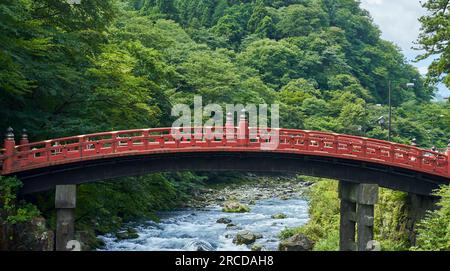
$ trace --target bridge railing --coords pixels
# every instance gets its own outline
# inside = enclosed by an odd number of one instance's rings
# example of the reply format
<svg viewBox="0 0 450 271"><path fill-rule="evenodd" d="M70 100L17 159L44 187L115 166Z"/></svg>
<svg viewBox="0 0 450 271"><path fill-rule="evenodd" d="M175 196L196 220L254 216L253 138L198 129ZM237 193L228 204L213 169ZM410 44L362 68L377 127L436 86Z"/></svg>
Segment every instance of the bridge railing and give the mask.
<svg viewBox="0 0 450 271"><path fill-rule="evenodd" d="M206 128L202 127L142 129L101 133L56 139L33 143L23 140L20 145L15 146L14 140L10 138L5 140L5 149L0 150L0 161L2 165L2 174L7 174L34 168L41 167L83 159L87 160L111 156L140 154L173 151L250 151L261 151L264 143L268 141L278 141L277 148L270 151L279 152L285 152L359 160L400 167L442 176L450 177L450 168L448 155L415 147L373 139L323 132L288 129L263 130L257 128L247 127L242 138L242 127L228 127Z"/></svg>

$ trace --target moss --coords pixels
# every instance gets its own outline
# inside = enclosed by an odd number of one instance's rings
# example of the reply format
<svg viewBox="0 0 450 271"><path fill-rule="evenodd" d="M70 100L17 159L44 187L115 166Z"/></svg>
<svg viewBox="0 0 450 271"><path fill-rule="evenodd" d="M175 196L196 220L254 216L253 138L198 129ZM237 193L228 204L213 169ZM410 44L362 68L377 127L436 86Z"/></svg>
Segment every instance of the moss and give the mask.
<svg viewBox="0 0 450 271"><path fill-rule="evenodd" d="M273 219L286 219L287 217L288 216L282 213L278 213L280 214L275 214L270 217Z"/></svg>
<svg viewBox="0 0 450 271"><path fill-rule="evenodd" d="M230 202L226 202L223 207L222 211L228 213L241 213L250 212L250 208L247 205L232 201Z"/></svg>

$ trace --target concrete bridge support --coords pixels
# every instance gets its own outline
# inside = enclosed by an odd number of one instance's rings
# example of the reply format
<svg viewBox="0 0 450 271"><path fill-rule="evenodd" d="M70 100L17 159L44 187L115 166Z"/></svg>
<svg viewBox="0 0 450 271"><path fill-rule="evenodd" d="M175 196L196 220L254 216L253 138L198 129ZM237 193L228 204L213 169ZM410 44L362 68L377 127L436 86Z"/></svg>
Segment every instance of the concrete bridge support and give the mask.
<svg viewBox="0 0 450 271"><path fill-rule="evenodd" d="M55 200L56 216L56 251L63 251L72 250L67 248L68 242L74 240L75 228L74 230L75 220L76 196L76 185L57 185L56 188Z"/></svg>
<svg viewBox="0 0 450 271"><path fill-rule="evenodd" d="M368 184L356 184L343 181L340 181L339 188L339 196L341 200L340 229L340 251L366 251L371 249L368 245L369 242L373 240L374 210L374 206L378 201L378 185Z"/></svg>

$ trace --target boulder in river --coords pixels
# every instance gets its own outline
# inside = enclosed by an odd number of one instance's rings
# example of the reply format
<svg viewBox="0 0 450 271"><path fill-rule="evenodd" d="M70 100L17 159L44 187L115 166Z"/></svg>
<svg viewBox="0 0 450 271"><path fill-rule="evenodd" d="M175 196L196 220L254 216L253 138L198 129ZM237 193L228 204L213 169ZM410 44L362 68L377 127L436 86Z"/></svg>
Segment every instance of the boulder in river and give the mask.
<svg viewBox="0 0 450 271"><path fill-rule="evenodd" d="M216 223L223 224L229 224L233 221L231 219L227 218L221 218L217 220Z"/></svg>
<svg viewBox="0 0 450 271"><path fill-rule="evenodd" d="M264 248L265 247L260 244L254 244L251 248L252 251L262 251Z"/></svg>
<svg viewBox="0 0 450 271"><path fill-rule="evenodd" d="M273 219L286 219L287 217L288 216L282 213L277 213L279 214L275 214L270 217Z"/></svg>
<svg viewBox="0 0 450 271"><path fill-rule="evenodd" d="M209 243L205 241L201 240L195 240L188 242L183 248L183 250L190 251L214 251L214 250L213 246Z"/></svg>
<svg viewBox="0 0 450 271"><path fill-rule="evenodd" d="M312 241L307 237L303 234L297 234L285 240L282 240L279 245L279 251L310 251L312 250L314 245Z"/></svg>
<svg viewBox="0 0 450 271"><path fill-rule="evenodd" d="M122 240L135 239L139 237L139 235L136 230L132 228L129 228L123 231L120 231L116 233L116 237L118 240Z"/></svg>
<svg viewBox="0 0 450 271"><path fill-rule="evenodd" d="M229 223L226 228L228 230L239 230L242 228L232 223Z"/></svg>
<svg viewBox="0 0 450 271"><path fill-rule="evenodd" d="M248 206L235 201L231 201L224 203L223 210L224 212L233 213L242 213L249 212L250 210L250 208Z"/></svg>
<svg viewBox="0 0 450 271"><path fill-rule="evenodd" d="M247 245L251 244L255 242L258 236L258 235L249 231L240 231L242 232L238 232L236 236L233 240L233 243L237 245Z"/></svg>

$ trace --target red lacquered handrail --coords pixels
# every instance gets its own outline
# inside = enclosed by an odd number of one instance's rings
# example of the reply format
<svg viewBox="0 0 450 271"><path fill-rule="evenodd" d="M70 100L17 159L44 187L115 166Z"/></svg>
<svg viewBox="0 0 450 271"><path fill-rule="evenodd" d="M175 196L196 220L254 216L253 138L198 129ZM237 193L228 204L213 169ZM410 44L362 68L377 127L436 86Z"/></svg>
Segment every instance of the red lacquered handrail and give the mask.
<svg viewBox="0 0 450 271"><path fill-rule="evenodd" d="M19 146L13 142L5 140L5 148L0 150L0 163L2 167L1 174L5 175L37 168L44 168L49 166L110 157L147 154L155 154L163 152L212 152L216 151L245 152L259 152L257 151L310 155L364 161L383 165L399 167L443 177L450 178L449 151L445 154L410 146L380 140L348 135L323 132L288 129L277 129L279 136L279 143L277 147L269 150L261 147L267 140L266 133L260 129L247 127L247 136L243 139L238 137L242 134L240 128L227 126L213 129L209 133L216 131L223 131L222 135L211 139L201 132L202 127L177 129L189 133L181 139L175 139L172 133L172 128L158 128L108 132L55 139L32 143L23 140Z"/></svg>

